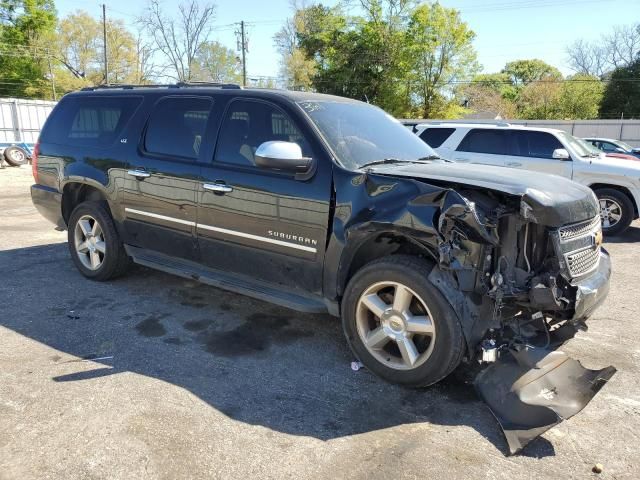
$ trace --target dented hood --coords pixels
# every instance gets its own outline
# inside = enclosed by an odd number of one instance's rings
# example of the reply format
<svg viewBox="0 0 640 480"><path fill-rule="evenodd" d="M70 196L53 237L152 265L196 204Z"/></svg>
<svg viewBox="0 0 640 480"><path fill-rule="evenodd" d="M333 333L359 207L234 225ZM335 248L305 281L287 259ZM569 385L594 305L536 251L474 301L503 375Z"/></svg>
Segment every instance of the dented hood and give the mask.
<svg viewBox="0 0 640 480"><path fill-rule="evenodd" d="M435 161L430 162L382 165L371 168L370 171L376 174L415 178L436 184L446 183L484 188L520 197L532 208L532 212L540 223L554 227L590 219L596 216L599 212L596 199L591 189L563 177L539 172L488 165Z"/></svg>

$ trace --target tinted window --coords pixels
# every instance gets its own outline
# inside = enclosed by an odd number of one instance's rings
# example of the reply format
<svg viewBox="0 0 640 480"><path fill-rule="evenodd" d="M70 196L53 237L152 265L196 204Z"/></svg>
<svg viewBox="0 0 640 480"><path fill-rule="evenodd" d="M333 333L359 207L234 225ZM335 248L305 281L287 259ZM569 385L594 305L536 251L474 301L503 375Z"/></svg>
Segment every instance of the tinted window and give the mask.
<svg viewBox="0 0 640 480"><path fill-rule="evenodd" d="M91 146L102 147L111 145L118 138L129 120L141 102L141 97L100 96L102 97L81 96L83 97L70 97L61 101L51 114L41 136L42 143L55 143L78 146Z"/></svg>
<svg viewBox="0 0 640 480"><path fill-rule="evenodd" d="M215 157L215 161L248 166L255 166L254 154L257 149L263 142L277 140L297 143L302 149L304 156L311 156L308 145L300 132L288 116L276 107L266 103L253 101L237 100L232 103L226 113L219 136Z"/></svg>
<svg viewBox="0 0 640 480"><path fill-rule="evenodd" d="M432 148L437 148L441 146L447 138L448 139L455 130L454 128L429 128L420 133L420 138L425 142Z"/></svg>
<svg viewBox="0 0 640 480"><path fill-rule="evenodd" d="M509 132L504 130L482 129L472 129L467 134L460 144L457 149L459 151L479 153L494 154L504 155L511 154L509 146L510 137Z"/></svg>
<svg viewBox="0 0 640 480"><path fill-rule="evenodd" d="M540 158L553 158L553 150L565 148L554 135L544 132L528 131L530 132L519 132L520 134L524 134L528 141L528 156Z"/></svg>
<svg viewBox="0 0 640 480"><path fill-rule="evenodd" d="M174 157L193 158L198 158L200 146L212 105L212 100L205 98L181 97L171 97L160 100L156 105L151 113L146 132L144 145L147 152Z"/></svg>

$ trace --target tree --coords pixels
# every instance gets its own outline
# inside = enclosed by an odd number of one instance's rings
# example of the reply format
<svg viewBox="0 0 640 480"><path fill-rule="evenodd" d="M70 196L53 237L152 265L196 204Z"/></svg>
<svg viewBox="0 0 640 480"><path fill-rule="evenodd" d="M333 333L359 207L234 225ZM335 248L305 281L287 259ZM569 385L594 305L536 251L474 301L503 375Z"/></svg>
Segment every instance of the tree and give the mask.
<svg viewBox="0 0 640 480"><path fill-rule="evenodd" d="M157 50L166 59L166 66L170 72L166 74L180 81L188 81L192 79L192 68L203 44L207 41L212 29L212 22L214 18L215 10L214 4L208 3L202 5L196 0L189 0L178 5L178 18L172 18L163 12L160 0L150 0L143 15L139 20L154 43Z"/></svg>
<svg viewBox="0 0 640 480"><path fill-rule="evenodd" d="M558 69L539 59L530 59L526 60L518 60L507 63L503 70L511 79L514 86L519 87L525 86L532 82L544 79L548 81L553 80L561 79L562 75Z"/></svg>
<svg viewBox="0 0 640 480"><path fill-rule="evenodd" d="M222 83L242 83L242 65L238 57L232 49L227 48L218 42L214 41L203 44L196 56L192 69L192 76L194 80L215 82Z"/></svg>
<svg viewBox="0 0 640 480"><path fill-rule="evenodd" d="M609 33L603 34L598 41L590 42L580 38L567 47L568 64L577 72L594 76L603 77L611 70L630 66L640 56L640 21L634 24L617 26Z"/></svg>
<svg viewBox="0 0 640 480"><path fill-rule="evenodd" d="M640 80L640 57L628 67L622 67L615 69L611 75L606 87L599 111L600 118L640 118Z"/></svg>
<svg viewBox="0 0 640 480"><path fill-rule="evenodd" d="M464 97L468 108L477 113L485 112L489 112L504 119L517 117L517 112L515 103L504 97L498 89L479 83L472 83L464 88Z"/></svg>
<svg viewBox="0 0 640 480"><path fill-rule="evenodd" d="M439 3L422 5L415 9L411 16L405 39L408 45L408 57L411 62L411 78L415 83L415 94L419 99L420 114L425 118L440 116L434 107L443 100L449 86L454 81L474 73L478 68L476 57L472 44L475 35L461 19L458 10L442 7Z"/></svg>
<svg viewBox="0 0 640 480"><path fill-rule="evenodd" d="M561 91L559 101L559 106L560 118L565 119L594 119L598 118L598 111L603 96L605 85L598 77L582 74L576 74L566 79L561 85Z"/></svg>
<svg viewBox="0 0 640 480"><path fill-rule="evenodd" d="M298 2L295 0L291 4L295 14L292 17L287 19L283 27L273 37L274 45L280 56L280 70L283 77L288 88L298 90L307 90L311 88L312 84L312 80L315 73L315 63L313 59L307 58L305 54L298 44L298 33L306 33L306 20L305 15L307 10L303 2L300 7Z"/></svg>
<svg viewBox="0 0 640 480"><path fill-rule="evenodd" d="M48 97L51 93L48 76L48 55L47 46L53 35L56 19L55 9L53 0L1 0L0 5L0 69L3 79L0 91L3 96L36 97Z"/></svg>
<svg viewBox="0 0 640 480"><path fill-rule="evenodd" d="M532 119L551 119L560 118L559 104L561 93L561 84L553 75L548 75L529 82L523 87L518 100L518 109L521 118Z"/></svg>

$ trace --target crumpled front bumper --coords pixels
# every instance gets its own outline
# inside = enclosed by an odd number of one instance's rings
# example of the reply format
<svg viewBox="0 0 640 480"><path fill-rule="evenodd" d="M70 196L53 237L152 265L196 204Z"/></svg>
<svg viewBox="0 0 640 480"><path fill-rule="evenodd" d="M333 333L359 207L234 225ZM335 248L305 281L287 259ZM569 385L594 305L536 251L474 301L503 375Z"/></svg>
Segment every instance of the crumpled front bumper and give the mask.
<svg viewBox="0 0 640 480"><path fill-rule="evenodd" d="M573 320L578 321L584 320L590 316L594 311L606 298L610 288L611 266L610 256L606 250L602 248L600 254L600 258L598 268L586 278L571 284L576 288L575 312L573 316Z"/></svg>

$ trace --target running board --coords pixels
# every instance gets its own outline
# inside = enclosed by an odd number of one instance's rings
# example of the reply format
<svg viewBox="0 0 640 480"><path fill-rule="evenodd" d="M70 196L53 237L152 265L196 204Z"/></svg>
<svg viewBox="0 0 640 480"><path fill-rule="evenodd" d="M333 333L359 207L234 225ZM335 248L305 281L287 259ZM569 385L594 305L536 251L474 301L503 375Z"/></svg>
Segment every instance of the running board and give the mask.
<svg viewBox="0 0 640 480"><path fill-rule="evenodd" d="M185 278L192 279L208 285L237 293L301 312L310 313L328 313L328 306L320 297L285 291L265 282L260 282L245 276L236 275L206 267L191 261L180 259L156 252L133 246L125 245L126 252L132 258L135 263Z"/></svg>

